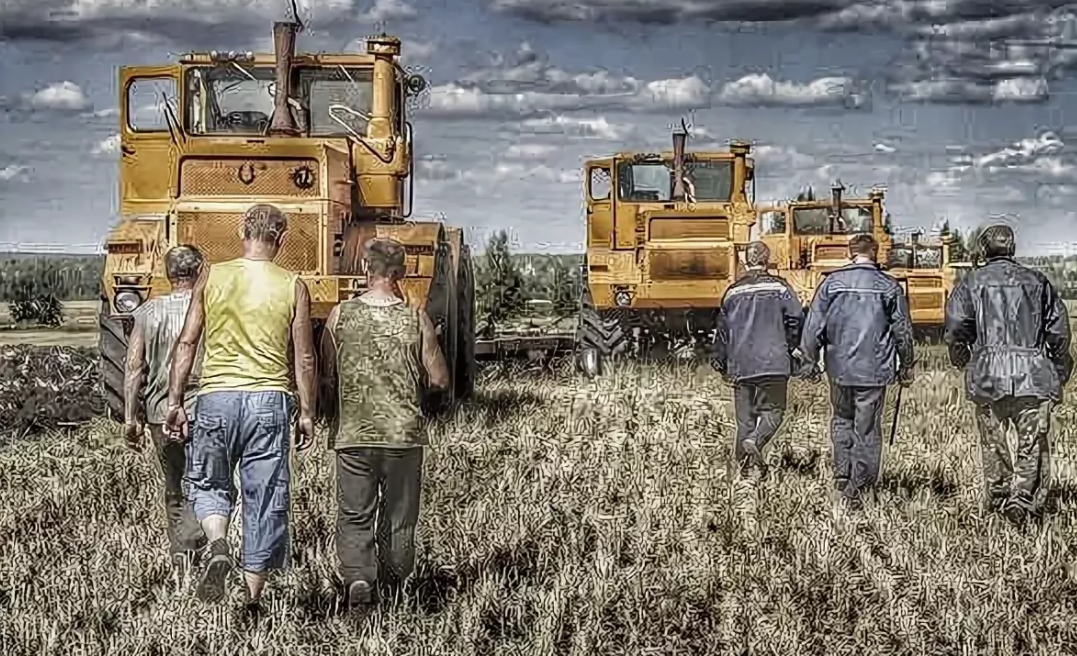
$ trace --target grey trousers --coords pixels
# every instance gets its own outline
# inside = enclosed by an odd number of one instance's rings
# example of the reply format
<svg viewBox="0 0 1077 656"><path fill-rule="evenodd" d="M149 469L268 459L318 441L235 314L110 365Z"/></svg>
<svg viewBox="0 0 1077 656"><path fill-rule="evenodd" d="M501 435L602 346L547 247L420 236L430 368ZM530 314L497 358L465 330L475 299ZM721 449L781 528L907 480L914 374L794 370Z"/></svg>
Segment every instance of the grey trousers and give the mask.
<svg viewBox="0 0 1077 656"><path fill-rule="evenodd" d="M149 424L149 429L159 471L163 478L163 507L166 520L166 529L170 545L170 552L172 555L200 550L205 544L206 539L185 493L183 481L187 461L184 444L167 440L163 425Z"/></svg>
<svg viewBox="0 0 1077 656"><path fill-rule="evenodd" d="M412 573L415 560L414 535L419 513L424 449L420 447L378 447L341 447L336 456L338 502L336 543L341 575L346 586L359 579L371 584L398 586Z"/></svg>
<svg viewBox="0 0 1077 656"><path fill-rule="evenodd" d="M832 410L831 433L833 452L833 468L836 486L849 498L858 497L863 491L876 483L880 474L882 422L887 387L849 387L840 385L831 381L830 389Z"/></svg>
<svg viewBox="0 0 1077 656"><path fill-rule="evenodd" d="M787 395L788 377L776 376L738 381L735 386L734 397L737 428L734 452L736 462L742 462L746 455L743 449L743 443L749 439L755 442L760 451L764 448L780 428L787 405Z"/></svg>

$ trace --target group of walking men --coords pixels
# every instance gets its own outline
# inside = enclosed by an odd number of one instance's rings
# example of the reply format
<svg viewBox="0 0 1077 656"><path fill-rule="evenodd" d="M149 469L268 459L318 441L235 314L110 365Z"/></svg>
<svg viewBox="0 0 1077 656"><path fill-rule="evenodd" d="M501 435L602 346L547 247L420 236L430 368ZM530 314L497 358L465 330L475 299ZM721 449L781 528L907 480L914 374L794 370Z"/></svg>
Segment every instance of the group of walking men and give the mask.
<svg viewBox="0 0 1077 656"><path fill-rule="evenodd" d="M226 537L236 495L233 479L238 468L243 517L241 563L249 606L259 603L268 572L287 566L290 550L290 441L300 452L312 445L317 404L330 425L330 445L336 450L337 510L336 544L344 593L351 606L368 606L376 597L396 591L414 567L414 536L419 506L424 439L419 408L424 391L448 388L449 373L428 314L407 304L398 285L405 273L405 251L397 241L373 239L364 246L368 291L333 308L327 319L317 359L311 320L311 296L301 277L272 263L287 236L287 217L273 205L255 205L244 215L241 258L207 266L197 248L181 244L164 256L172 293L154 298L136 310L126 360L125 393L125 436L132 448L140 448L148 431L164 478L164 495L171 554L183 568L199 562L201 571L196 593L204 601L220 601L235 563Z"/></svg>
<svg viewBox="0 0 1077 656"><path fill-rule="evenodd" d="M828 274L819 285L805 317L796 293L783 279L767 273L769 249L758 241L745 247L746 274L729 287L721 303L713 364L735 388L735 459L746 469L766 470L761 452L780 427L786 406L787 382L793 374L815 381L822 376L818 364L821 349L830 385L832 460L835 485L848 505L859 508L880 477L882 420L887 387L895 382L906 388L914 381L915 363L913 332L907 298L899 283L877 265L878 242L863 233L849 238L850 263ZM1049 481L1049 433L1051 412L1072 372L1068 313L1059 295L1044 275L1016 262L1014 230L1002 224L985 228L978 243L986 263L970 271L954 288L945 306L945 335L952 365L966 370L965 391L973 405L981 439L986 509L1002 513L1016 524L1042 515ZM1012 423L1018 435L1016 452L1011 458L1006 432ZM941 428L954 424L939 416Z"/></svg>
<svg viewBox="0 0 1077 656"><path fill-rule="evenodd" d="M161 469L171 553L186 566L201 561L197 596L211 602L222 598L234 561L226 536L236 497L233 481L238 466L243 509L241 563L249 605L260 600L268 571L284 567L289 559L290 457L293 421L296 450L311 446L319 398L336 454L337 502L336 544L345 599L357 607L396 590L413 569L424 444L420 406L424 391L449 387L449 373L428 314L406 303L398 285L406 270L403 246L390 240L372 240L363 247L369 290L334 307L327 319L316 358L309 291L299 276L272 263L288 234L286 216L272 205L255 205L244 216L241 258L207 266L197 248L177 245L164 257L172 293L151 299L134 313L125 376L125 436L138 449L148 431ZM877 265L878 243L869 235L854 235L848 243L851 263L828 274L819 286L805 318L795 291L782 279L768 273L769 249L759 241L746 247L747 273L728 288L720 306L714 365L734 385L737 423L734 457L747 468L766 469L762 452L781 425L792 374L818 381L821 350L830 384L833 477L844 499L856 507L879 478L883 409L888 385L913 382L915 355L908 303L900 284ZM966 393L973 402L982 443L988 507L1018 522L1042 512L1049 472L1048 419L1072 370L1068 314L1055 289L1043 275L1014 261L1014 232L1004 225L985 229L980 244L987 262L960 281L946 304L946 340L953 365L966 369ZM1015 458L1011 460L1004 430L1012 422L1020 435Z"/></svg>

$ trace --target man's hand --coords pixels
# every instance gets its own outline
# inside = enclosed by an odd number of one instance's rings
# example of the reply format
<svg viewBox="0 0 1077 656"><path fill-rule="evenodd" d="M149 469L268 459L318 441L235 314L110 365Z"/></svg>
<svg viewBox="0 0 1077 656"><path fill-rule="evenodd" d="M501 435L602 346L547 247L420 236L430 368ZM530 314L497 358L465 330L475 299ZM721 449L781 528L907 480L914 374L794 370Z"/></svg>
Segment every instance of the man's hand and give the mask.
<svg viewBox="0 0 1077 656"><path fill-rule="evenodd" d="M313 443L314 437L314 420L312 416L300 416L297 421L296 438L296 447L297 451L304 451L310 447Z"/></svg>
<svg viewBox="0 0 1077 656"><path fill-rule="evenodd" d="M900 371L898 375L898 382L903 387L908 387L915 381L915 372L912 366Z"/></svg>
<svg viewBox="0 0 1077 656"><path fill-rule="evenodd" d="M170 407L167 413L165 426L168 439L174 442L183 443L187 441L189 432L188 419L184 407L180 405Z"/></svg>
<svg viewBox="0 0 1077 656"><path fill-rule="evenodd" d="M124 433L125 440L128 447L135 451L141 451L145 427L144 423L138 419L125 422Z"/></svg>

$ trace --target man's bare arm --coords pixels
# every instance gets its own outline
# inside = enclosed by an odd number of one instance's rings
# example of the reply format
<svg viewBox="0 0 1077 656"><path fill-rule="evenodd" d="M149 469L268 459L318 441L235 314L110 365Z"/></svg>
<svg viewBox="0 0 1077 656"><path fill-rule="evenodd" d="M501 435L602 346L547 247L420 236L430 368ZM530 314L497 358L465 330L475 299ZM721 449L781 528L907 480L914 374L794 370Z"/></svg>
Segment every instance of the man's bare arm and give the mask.
<svg viewBox="0 0 1077 656"><path fill-rule="evenodd" d="M134 319L134 325L129 340L126 356L124 391L125 423L134 423L140 417L139 405L146 363L145 358L145 343L143 333L143 321L141 313L137 313Z"/></svg>
<svg viewBox="0 0 1077 656"><path fill-rule="evenodd" d="M301 417L313 417L315 413L317 369L310 314L310 294L306 285L301 279L296 281L295 308L291 330L294 349L294 364Z"/></svg>
<svg viewBox="0 0 1077 656"><path fill-rule="evenodd" d="M431 320L425 311L419 310L422 344L422 363L426 371L428 383L430 387L443 390L449 387L449 371L444 357L438 344L436 332Z"/></svg>
<svg viewBox="0 0 1077 656"><path fill-rule="evenodd" d="M169 380L168 405L172 407L182 405L189 375L192 369L197 352L197 347L202 335L205 323L204 294L209 267L204 265L191 295L191 301L182 330L173 348Z"/></svg>
<svg viewBox="0 0 1077 656"><path fill-rule="evenodd" d="M330 420L337 416L337 369L336 365L337 355L337 347L335 339L335 332L339 314L339 305L333 308L328 317L322 334L320 346L320 362L318 366L320 377L320 385L318 395L324 418Z"/></svg>

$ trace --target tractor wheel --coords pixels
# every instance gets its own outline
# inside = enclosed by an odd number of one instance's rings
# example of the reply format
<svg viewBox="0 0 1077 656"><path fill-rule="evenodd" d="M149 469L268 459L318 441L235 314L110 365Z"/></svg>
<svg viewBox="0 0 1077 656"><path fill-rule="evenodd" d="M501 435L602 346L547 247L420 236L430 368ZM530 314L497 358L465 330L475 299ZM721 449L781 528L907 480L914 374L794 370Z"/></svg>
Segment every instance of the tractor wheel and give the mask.
<svg viewBox="0 0 1077 656"><path fill-rule="evenodd" d="M124 421L124 394L125 362L128 338L128 330L123 321L112 317L107 300L103 300L99 316L99 376L108 413L114 421Z"/></svg>
<svg viewBox="0 0 1077 656"><path fill-rule="evenodd" d="M474 274L469 248L465 244L461 247L458 279L458 313L456 365L453 369L455 393L457 400L465 400L471 397L474 391L476 374L476 365L475 352L476 338L474 317L475 311Z"/></svg>
<svg viewBox="0 0 1077 656"><path fill-rule="evenodd" d="M577 349L576 365L580 373L589 378L593 378L601 374L604 368L603 363L627 352L628 340L617 317L603 317L594 306L590 292L585 290L582 294L577 332L575 340Z"/></svg>

